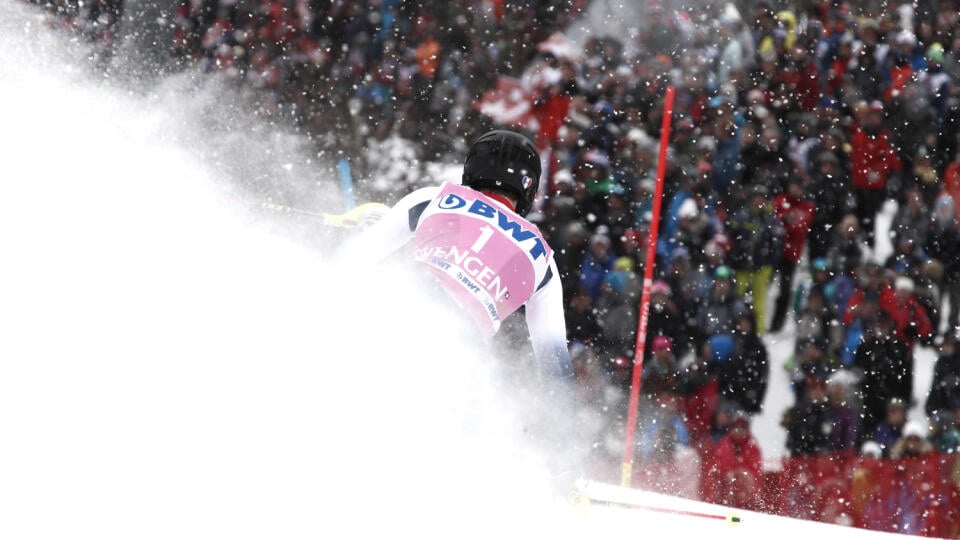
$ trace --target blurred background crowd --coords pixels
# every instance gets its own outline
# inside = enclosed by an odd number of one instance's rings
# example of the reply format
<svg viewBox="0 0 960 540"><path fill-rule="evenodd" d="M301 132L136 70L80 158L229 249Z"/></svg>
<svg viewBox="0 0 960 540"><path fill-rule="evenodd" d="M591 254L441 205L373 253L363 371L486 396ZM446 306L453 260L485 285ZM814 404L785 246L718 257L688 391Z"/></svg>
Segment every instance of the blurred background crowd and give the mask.
<svg viewBox="0 0 960 540"><path fill-rule="evenodd" d="M625 33L584 32L582 16L602 0L369 0L182 0L170 14L169 69L209 73L243 89L253 113L288 122L311 139L319 151L350 159L362 197L389 203L416 187L437 182L427 163L460 163L471 140L490 127L513 127L535 139L545 164L540 197L531 216L555 247L567 304L568 335L583 400L600 408L596 461L618 465L654 203L665 90L675 86L644 361L638 458L654 464L686 452L701 463L699 497L746 506L762 479L762 457L749 420L763 411L771 368L788 371L794 403L780 414L789 456L846 454L884 459L960 450L960 71L960 4L955 0L880 1L780 0L697 1L686 4L641 0L630 10ZM65 1L49 4L52 24L73 28L96 42L107 57L123 11L121 0ZM938 355L930 388L913 388L915 356L922 347ZM771 337L791 338L790 358L770 358ZM927 422L906 421L913 405L922 405Z"/></svg>

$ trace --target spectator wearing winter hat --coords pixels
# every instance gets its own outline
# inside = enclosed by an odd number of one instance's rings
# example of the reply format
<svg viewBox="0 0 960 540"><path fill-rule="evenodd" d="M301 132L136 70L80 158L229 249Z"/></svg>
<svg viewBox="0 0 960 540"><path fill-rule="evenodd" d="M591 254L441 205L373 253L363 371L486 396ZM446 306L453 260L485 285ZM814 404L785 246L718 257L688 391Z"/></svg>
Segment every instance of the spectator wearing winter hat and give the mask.
<svg viewBox="0 0 960 540"><path fill-rule="evenodd" d="M929 416L930 424L930 432L929 439L936 451L949 454L955 454L960 452L960 426L957 421L957 413L953 410L946 410L942 411L938 411Z"/></svg>
<svg viewBox="0 0 960 540"><path fill-rule="evenodd" d="M904 276L898 276L892 289L888 286L881 291L880 302L880 309L886 312L893 322L896 335L908 348L912 352L915 343L928 344L933 340L934 328L926 310L920 303L915 293L915 284L913 280ZM912 369L909 369L905 375L912 381ZM908 365L912 367L912 362Z"/></svg>
<svg viewBox="0 0 960 540"><path fill-rule="evenodd" d="M851 182L857 202L856 212L870 248L876 248L874 240L877 215L886 197L887 183L892 173L898 173L903 167L894 147L892 134L883 127L884 106L879 102L871 102L863 124L855 128L850 139L851 151Z"/></svg>
<svg viewBox="0 0 960 540"><path fill-rule="evenodd" d="M692 273L691 256L687 248L681 246L672 251L666 259L666 267L663 271L663 278L670 287L682 309L686 306L682 305L687 302L698 303L703 290L692 283ZM709 279L712 286L712 272Z"/></svg>
<svg viewBox="0 0 960 540"><path fill-rule="evenodd" d="M686 323L684 316L674 298L669 284L662 280L655 280L651 286L648 322L647 328L648 344L645 352L648 357L652 352L653 338L659 336L667 337L671 342L676 356L681 357L690 349L692 343L688 342Z"/></svg>
<svg viewBox="0 0 960 540"><path fill-rule="evenodd" d="M806 377L804 381L805 390L802 397L796 404L785 411L781 424L785 427L787 433L786 448L792 456L800 456L826 453L832 451L830 437L834 419L832 416L826 388L826 382L823 374L811 374Z"/></svg>
<svg viewBox="0 0 960 540"><path fill-rule="evenodd" d="M573 195L575 184L572 172L565 168L557 171L553 176L553 180L549 187L551 191L545 202L543 209L546 219L547 228L544 232L549 233L549 228L561 228L566 224L577 218L576 200Z"/></svg>
<svg viewBox="0 0 960 540"><path fill-rule="evenodd" d="M655 398L661 394L677 394L679 390L680 369L677 359L673 352L673 346L669 337L663 336L654 336L651 342L652 356L644 361L642 379L641 390L644 394Z"/></svg>
<svg viewBox="0 0 960 540"><path fill-rule="evenodd" d="M635 346L638 316L639 292L641 281L634 273L618 265L630 262L619 259L612 270L607 273L602 284L600 298L596 301L597 321L601 330L599 341L603 356L610 357L625 355L632 357Z"/></svg>
<svg viewBox="0 0 960 540"><path fill-rule="evenodd" d="M834 452L847 452L852 453L856 452L859 435L859 404L855 404L852 393L852 387L836 373L826 380L826 387L831 429L828 437L830 450Z"/></svg>
<svg viewBox="0 0 960 540"><path fill-rule="evenodd" d="M796 330L795 334L797 340L812 340L818 343L823 349L825 357L832 362L836 360L843 340L843 328L835 314L822 289L814 288L808 293L805 303L796 316Z"/></svg>
<svg viewBox="0 0 960 540"><path fill-rule="evenodd" d="M827 356L825 346L813 339L806 338L797 340L794 345L793 355L786 360L782 367L787 373L794 396L794 402L799 403L805 399L806 384L809 377L814 376L824 378L832 367Z"/></svg>
<svg viewBox="0 0 960 540"><path fill-rule="evenodd" d="M680 371L680 375L678 383L678 392L684 399L684 418L690 432L692 445L700 451L707 450L712 450L713 444L711 436L711 432L719 400L717 377L711 368L712 353L709 343L704 343L699 350L695 351L692 362ZM701 452L701 457L705 457L705 453Z"/></svg>
<svg viewBox="0 0 960 540"><path fill-rule="evenodd" d="M923 245L917 232L911 229L903 232L895 237L893 244L894 249L884 262L884 268L889 271L912 280L916 284L924 280L923 271L925 262L930 259L923 251Z"/></svg>
<svg viewBox="0 0 960 540"><path fill-rule="evenodd" d="M640 413L640 422L637 443L637 452L639 460L644 464L661 463L670 463L680 456L677 452L683 447L690 446L690 438L689 431L683 419L682 410L682 403L678 396L672 392L664 392L657 395L655 399L645 402L645 407Z"/></svg>
<svg viewBox="0 0 960 540"><path fill-rule="evenodd" d="M594 345L601 331L597 321L594 305L589 296L585 290L577 290L572 296L565 312L565 318L568 340L572 343L581 343L587 345Z"/></svg>
<svg viewBox="0 0 960 540"><path fill-rule="evenodd" d="M780 221L776 218L765 187L757 185L753 187L740 206L729 218L727 232L733 245L728 257L729 264L735 271L737 292L742 299L753 307L757 332L762 335L767 327L767 293L774 266L782 255L783 228Z"/></svg>
<svg viewBox="0 0 960 540"><path fill-rule="evenodd" d="M705 111L705 118L703 123L704 135L712 136L716 142L716 147L710 165L709 181L713 191L718 197L720 202L729 208L733 188L740 175L740 167L742 162L741 145L742 128L744 121L742 117L736 110L735 105L725 98L717 97L715 102L711 101Z"/></svg>
<svg viewBox="0 0 960 540"><path fill-rule="evenodd" d="M716 366L715 371L717 375L719 392L722 399L734 402L747 414L760 414L766 393L769 375L768 354L767 347L756 333L752 314L748 311L743 311L736 316L736 328L733 334L733 346L731 355L726 361Z"/></svg>
<svg viewBox="0 0 960 540"><path fill-rule="evenodd" d="M856 281L854 290L850 293L845 305L842 320L845 325L850 325L858 315L859 306L866 300L872 301L875 305L879 306L882 294L889 294L892 286L892 281L883 267L874 262L869 262L863 266Z"/></svg>
<svg viewBox="0 0 960 540"><path fill-rule="evenodd" d="M686 248L691 255L691 263L696 267L703 262L703 253L706 243L719 232L719 225L707 214L707 210L699 206L698 199L695 195L685 200L678 213L679 220L678 225L670 237L662 237L660 241L663 245L662 253L668 253L681 246Z"/></svg>
<svg viewBox="0 0 960 540"><path fill-rule="evenodd" d="M814 291L818 291L834 314L837 314L836 286L833 280L833 272L826 258L815 258L810 261L809 270L809 277L803 278L795 289L792 311L798 315L805 307L808 302L809 295Z"/></svg>
<svg viewBox="0 0 960 540"><path fill-rule="evenodd" d="M889 452L890 458L895 459L918 457L934 452L934 445L928 440L929 430L925 424L918 421L909 421L904 426L902 432L902 436L894 443Z"/></svg>
<svg viewBox="0 0 960 540"><path fill-rule="evenodd" d="M802 180L796 176L791 176L787 183L786 190L775 197L773 203L774 212L781 222L784 232L783 249L774 273L779 277L779 287L770 328L771 332L778 332L782 330L790 303L793 287L794 275L803 254L815 211L814 203L806 197Z"/></svg>
<svg viewBox="0 0 960 540"><path fill-rule="evenodd" d="M723 266L716 269L712 288L697 311L696 322L697 337L694 341L698 346L715 334L731 335L735 331L738 313L748 312L747 307L740 298L733 283L733 274L729 267Z"/></svg>
<svg viewBox="0 0 960 540"><path fill-rule="evenodd" d="M602 286L607 274L612 270L615 259L610 239L605 233L599 232L590 237L589 248L580 268L580 286L585 288L591 299L595 303L600 299Z"/></svg>
<svg viewBox="0 0 960 540"><path fill-rule="evenodd" d="M858 217L852 213L847 213L833 228L833 238L827 253L827 258L830 264L837 272L846 274L851 273L854 269L867 261L872 251L867 245L866 237L861 231L861 225Z"/></svg>
<svg viewBox="0 0 960 540"><path fill-rule="evenodd" d="M934 113L937 128L941 124L945 115L951 87L955 82L950 75L944 68L944 48L941 43L935 42L930 45L925 53L926 68L917 72L917 83L924 98Z"/></svg>
<svg viewBox="0 0 960 540"><path fill-rule="evenodd" d="M720 440L715 451L711 469L706 481L713 488L709 490L708 501L740 508L758 510L760 503L760 486L762 478L762 453L756 439L751 432L749 418L745 415L739 415L734 420L727 435Z"/></svg>
<svg viewBox="0 0 960 540"><path fill-rule="evenodd" d="M884 95L884 101L889 102L900 95L906 83L912 79L916 70L912 62L914 56L917 52L917 37L910 30L904 29L893 36L892 42L883 67L885 76Z"/></svg>
<svg viewBox="0 0 960 540"><path fill-rule="evenodd" d="M548 239L552 245L563 246L563 249L558 249L555 254L560 277L566 297L570 297L573 293L581 288L581 271L589 250L590 233L588 229L582 222L574 220L560 230L555 230L553 235ZM595 270L591 265L590 270ZM589 293L589 289L585 289Z"/></svg>
<svg viewBox="0 0 960 540"><path fill-rule="evenodd" d="M930 210L927 206L918 185L906 185L902 194L902 202L898 207L891 222L889 232L893 244L896 245L900 237L908 234L914 242L916 247L922 248L925 243L930 217Z"/></svg>
<svg viewBox="0 0 960 540"><path fill-rule="evenodd" d="M644 177L634 183L633 190L633 195L632 210L634 217L634 227L637 228L643 223L648 223L652 220L653 204L653 197L655 193L655 179L652 177Z"/></svg>
<svg viewBox="0 0 960 540"><path fill-rule="evenodd" d="M751 186L755 184L762 184L773 188L773 180L783 179L791 175L794 169L787 153L787 146L783 139L783 135L776 125L761 127L757 135L747 142L742 150L743 172L741 179L745 186ZM744 137L747 138L747 130L745 125Z"/></svg>
<svg viewBox="0 0 960 540"><path fill-rule="evenodd" d="M644 225L639 228L628 228L620 235L620 254L630 259L637 273L643 276L646 263L647 246L649 239L649 233L648 226Z"/></svg>
<svg viewBox="0 0 960 540"><path fill-rule="evenodd" d="M669 201L662 213L662 225L660 231L661 241L658 242L658 253L665 257L669 256L670 252L677 246L673 244L669 246L663 245L673 237L680 225L681 219L695 217L698 211L698 206L694 198L694 191L697 185L693 178L683 174L676 191L671 197L664 193L664 202ZM681 213L685 214L682 218Z"/></svg>
<svg viewBox="0 0 960 540"><path fill-rule="evenodd" d="M883 418L870 433L869 439L877 442L881 446L884 457L890 457L892 447L900 438L904 436L904 430L907 424L907 406L906 402L898 398L892 398L887 403Z"/></svg>
<svg viewBox="0 0 960 540"><path fill-rule="evenodd" d="M901 91L886 107L888 116L885 122L887 126L896 126L896 130L891 130L893 145L903 165L902 183L908 185L914 182L914 168L919 150L936 143L937 123L935 114L926 96L915 79L911 79L905 82ZM897 190L895 183L888 187L888 193L896 194Z"/></svg>

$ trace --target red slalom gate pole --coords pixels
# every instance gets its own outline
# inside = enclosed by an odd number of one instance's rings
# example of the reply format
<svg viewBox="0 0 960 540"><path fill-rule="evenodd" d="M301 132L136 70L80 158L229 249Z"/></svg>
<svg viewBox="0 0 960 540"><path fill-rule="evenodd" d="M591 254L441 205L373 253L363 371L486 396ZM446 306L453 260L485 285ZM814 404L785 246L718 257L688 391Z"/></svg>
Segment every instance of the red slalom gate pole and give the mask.
<svg viewBox="0 0 960 540"><path fill-rule="evenodd" d="M652 218L649 230L644 276L640 306L628 410L627 426L625 430L624 453L621 475L621 485L628 488L631 484L632 472L635 450L634 445L644 353L648 320L650 291L653 281L659 223L667 154L667 147L669 142L675 90L674 86L668 86L666 90L660 140L659 154Z"/></svg>

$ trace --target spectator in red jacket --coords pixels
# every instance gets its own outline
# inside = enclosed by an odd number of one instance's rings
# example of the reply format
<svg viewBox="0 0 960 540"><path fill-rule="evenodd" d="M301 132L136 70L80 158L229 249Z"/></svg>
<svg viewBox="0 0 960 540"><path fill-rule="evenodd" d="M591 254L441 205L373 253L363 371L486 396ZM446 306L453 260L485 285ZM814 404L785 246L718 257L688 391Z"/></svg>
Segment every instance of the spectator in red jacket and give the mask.
<svg viewBox="0 0 960 540"><path fill-rule="evenodd" d="M746 509L758 509L760 501L759 493L762 476L762 456L760 448L750 429L748 417L740 414L734 422L728 434L721 439L715 451L714 460L710 473L709 481L712 485L711 493L713 502Z"/></svg>
<svg viewBox="0 0 960 540"><path fill-rule="evenodd" d="M798 176L790 176L785 191L775 196L773 203L775 214L783 224L784 233L783 251L775 270L779 278L779 290L770 328L770 332L777 332L782 329L790 302L794 275L797 265L801 258L813 220L815 209L814 204L805 194L803 180Z"/></svg>
<svg viewBox="0 0 960 540"><path fill-rule="evenodd" d="M933 336L934 329L925 309L914 294L915 283L909 278L901 276L896 278L893 288L887 286L881 291L880 300L880 308L888 314L893 322L897 337L912 349L915 342L929 343Z"/></svg>
<svg viewBox="0 0 960 540"><path fill-rule="evenodd" d="M902 165L892 144L892 136L883 126L884 108L881 102L875 101L870 104L862 125L855 129L851 138L851 181L857 204L856 212L869 244L873 249L877 248L874 241L875 219L886 197L888 179L893 171L901 171Z"/></svg>

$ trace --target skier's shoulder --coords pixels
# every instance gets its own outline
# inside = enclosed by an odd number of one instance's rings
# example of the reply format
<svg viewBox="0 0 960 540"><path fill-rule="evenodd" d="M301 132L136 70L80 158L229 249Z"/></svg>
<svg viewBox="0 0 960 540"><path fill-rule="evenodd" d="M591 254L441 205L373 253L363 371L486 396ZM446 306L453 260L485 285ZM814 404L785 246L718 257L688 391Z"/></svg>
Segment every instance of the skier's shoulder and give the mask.
<svg viewBox="0 0 960 540"><path fill-rule="evenodd" d="M398 207L412 207L422 203L431 201L439 195L445 184L433 185L421 187L414 190L407 194L398 201L395 206Z"/></svg>
<svg viewBox="0 0 960 540"><path fill-rule="evenodd" d="M416 229L425 210L429 205L441 192L444 186L442 185L434 185L418 188L403 197L394 205L393 210L406 214L406 221L411 231Z"/></svg>

